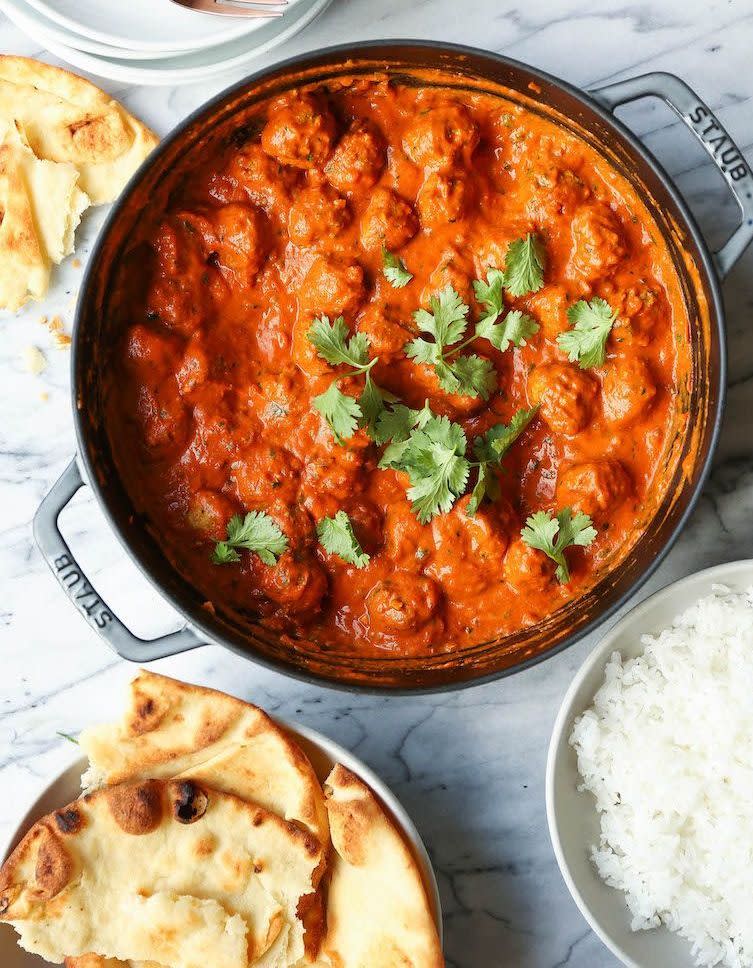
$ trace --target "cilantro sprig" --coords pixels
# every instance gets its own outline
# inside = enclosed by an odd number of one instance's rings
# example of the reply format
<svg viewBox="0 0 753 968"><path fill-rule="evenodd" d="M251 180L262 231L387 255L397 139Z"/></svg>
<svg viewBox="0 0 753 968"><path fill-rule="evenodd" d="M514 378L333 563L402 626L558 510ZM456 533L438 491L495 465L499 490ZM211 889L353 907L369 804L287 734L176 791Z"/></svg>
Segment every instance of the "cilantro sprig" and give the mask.
<svg viewBox="0 0 753 968"><path fill-rule="evenodd" d="M604 365L606 355L606 344L610 333L617 318L617 314L605 300L599 297L595 297L588 301L580 300L567 309L567 318L574 328L559 335L557 341L561 349L566 352L571 362L577 362L582 369Z"/></svg>
<svg viewBox="0 0 753 968"><path fill-rule="evenodd" d="M378 358L369 359L370 342L365 333L356 333L351 336L342 316L337 317L332 323L326 315L315 319L306 336L316 349L319 356L333 366L345 365L350 367L350 371L337 378L325 391L312 399L312 404L324 418L339 445L352 436L360 426L365 426L368 432L372 432L387 395L372 380L370 373ZM366 375L364 388L358 400L341 391L340 380L347 377Z"/></svg>
<svg viewBox="0 0 753 968"><path fill-rule="evenodd" d="M383 272L384 276L393 288L403 288L413 279L413 275L408 270L403 260L398 256L392 253L384 246L382 250Z"/></svg>
<svg viewBox="0 0 753 968"><path fill-rule="evenodd" d="M370 559L370 555L364 552L354 533L350 519L345 511L339 510L334 516L325 518L317 523L317 534L321 544L327 552L338 556L348 563L355 565L358 569L365 567Z"/></svg>
<svg viewBox="0 0 753 968"><path fill-rule="evenodd" d="M439 417L432 414L419 426L415 426L410 432L407 440L397 445L399 449L386 464L384 454L380 467L388 466L405 471L408 475L411 484L407 493L419 521L425 524L438 513L447 513L465 490L470 470L470 463L465 456L467 440L462 427L443 416Z"/></svg>
<svg viewBox="0 0 753 968"><path fill-rule="evenodd" d="M537 234L529 233L523 238L515 240L508 245L505 259L504 282L504 287L513 297L520 297L540 290L544 284L544 272L546 261L546 255L543 243Z"/></svg>
<svg viewBox="0 0 753 968"><path fill-rule="evenodd" d="M240 562L239 548L255 553L267 566L276 564L277 558L288 549L288 540L275 521L263 511L248 512L244 517L235 514L230 520L227 527L227 539L217 542L212 557L213 563L222 565Z"/></svg>
<svg viewBox="0 0 753 968"><path fill-rule="evenodd" d="M476 338L487 339L499 352L505 352L511 344L515 346L525 346L527 339L539 331L539 324L529 315L517 310L510 311L500 320L504 307L503 288L505 284L505 274L497 268L488 268L486 282L476 279L473 284L476 298L486 309L476 326L475 333Z"/></svg>
<svg viewBox="0 0 753 968"><path fill-rule="evenodd" d="M499 466L506 453L534 418L537 409L517 411L509 425L497 424L475 439L473 447L474 461L466 456L468 442L462 427L446 418L434 415L427 403L421 411L399 405L384 413L376 427L381 440L392 433L392 441L383 453L379 467L401 470L408 474L411 485L408 494L420 522L425 523L438 514L448 512L458 498L465 494L471 471L477 468L477 479L469 502L468 513L474 515L485 496L498 497L498 484L492 469Z"/></svg>
<svg viewBox="0 0 753 968"><path fill-rule="evenodd" d="M477 481L472 491L467 511L471 516L475 514L485 497L493 499L499 496L499 484L493 468L500 466L503 459L513 444L527 428L538 412L538 407L529 409L521 409L514 414L509 425L501 424L494 425L481 436L475 438L473 448L476 461L473 465L478 468Z"/></svg>
<svg viewBox="0 0 753 968"><path fill-rule="evenodd" d="M433 366L442 389L450 393L487 399L496 385L496 375L491 361L477 355L459 355L460 351L473 340L475 336L458 346L466 328L469 309L460 296L450 285L430 297L430 311L422 308L413 313L413 317L420 330L434 339L430 341L423 337L417 337L405 346L406 355L418 363L426 363Z"/></svg>
<svg viewBox="0 0 753 968"><path fill-rule="evenodd" d="M460 342L467 327L469 307L463 303L459 294L450 285L430 298L430 311L422 308L414 312L414 319L421 331L433 340L418 336L406 346L406 355L417 362L431 364L434 368L441 387L447 392L487 399L496 385L496 374L490 359L473 354L463 354L463 350L478 339L486 339L500 352L504 352L511 346L525 346L527 340L539 330L539 324L529 315L517 310L504 313L503 287L506 275L496 268L489 268L486 280L474 280L474 291L477 299L486 310L476 324L471 336Z"/></svg>
<svg viewBox="0 0 753 968"><path fill-rule="evenodd" d="M574 514L570 508L564 508L555 517L548 511L539 511L528 517L526 525L521 531L521 538L530 547L541 551L558 565L555 574L559 583L567 583L570 577L569 567L564 553L567 548L573 546L589 546L598 535L589 516L583 513Z"/></svg>

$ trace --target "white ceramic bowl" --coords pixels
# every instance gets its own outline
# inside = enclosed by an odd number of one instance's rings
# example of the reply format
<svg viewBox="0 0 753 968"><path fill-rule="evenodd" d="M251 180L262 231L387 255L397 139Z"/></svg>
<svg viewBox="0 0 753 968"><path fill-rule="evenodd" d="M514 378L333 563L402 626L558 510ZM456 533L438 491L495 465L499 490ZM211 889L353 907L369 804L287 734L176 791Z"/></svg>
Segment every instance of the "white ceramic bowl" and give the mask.
<svg viewBox="0 0 753 968"><path fill-rule="evenodd" d="M600 824L592 794L576 790L580 780L575 752L568 743L574 721L591 703L604 678L604 669L611 654L617 650L625 658L632 658L644 651L639 641L643 634L655 634L672 624L674 619L699 599L710 594L714 584L723 584L740 593L753 585L753 559L715 566L667 586L628 612L604 637L577 673L563 701L554 726L549 749L546 778L546 807L551 840L560 869L570 892L586 920L608 948L630 968L688 968L693 964L688 943L664 928L635 932L630 931L630 915L622 892L607 886L598 876L590 860L590 849L599 839Z"/></svg>
<svg viewBox="0 0 753 968"><path fill-rule="evenodd" d="M332 0L297 0L281 19L256 22L262 24L251 37L241 37L210 48L178 54L165 54L155 58L151 52L148 59L102 55L89 52L61 42L59 31L51 31L22 0L0 0L0 10L21 29L51 53L76 70L122 83L147 86L159 86L195 83L220 77L249 66L253 61L289 40L305 28L328 7Z"/></svg>
<svg viewBox="0 0 753 968"><path fill-rule="evenodd" d="M395 822L412 852L421 871L428 898L434 914L441 943L442 937L442 918L438 886L429 856L417 830L404 808L383 781L359 759L335 742L314 730L300 725L277 719L276 721L288 731L299 744L309 758L320 780L324 780L336 763L341 763L366 782L377 795ZM77 758L74 763L47 784L21 818L16 829L5 844L0 847L0 860L4 860L29 828L37 819L77 798L80 794L80 777L87 765L85 758ZM0 925L0 967L5 968L40 968L48 962L23 950L17 945L15 931L8 925Z"/></svg>

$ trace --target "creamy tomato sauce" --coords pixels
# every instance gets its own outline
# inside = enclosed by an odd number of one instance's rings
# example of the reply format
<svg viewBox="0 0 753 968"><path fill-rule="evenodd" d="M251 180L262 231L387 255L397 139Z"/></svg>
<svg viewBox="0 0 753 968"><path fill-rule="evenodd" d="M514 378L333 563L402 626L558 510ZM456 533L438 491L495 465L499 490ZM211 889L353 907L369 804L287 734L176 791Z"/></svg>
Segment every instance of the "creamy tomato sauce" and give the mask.
<svg viewBox="0 0 753 968"><path fill-rule="evenodd" d="M135 242L148 257L128 260L120 315L127 319L111 382L108 417L116 460L136 510L145 516L167 555L215 607L261 616L265 625L330 650L408 655L462 649L529 626L581 594L623 558L662 496L671 436L679 423L678 375L686 370L688 322L667 248L630 185L591 146L520 104L483 93L415 87L373 77L298 90L259 109L259 124L247 124L174 185L167 208L146 214ZM426 524L419 523L407 497L408 475L377 467L381 451L362 429L340 444L312 402L346 369L325 363L307 337L313 319L343 316L350 332L368 335L375 382L413 408L429 407L461 424L469 441L524 408L540 409L497 470L501 494L469 515L467 495ZM471 285L492 267L503 268L509 242L534 232L547 254L542 289L505 303L532 316L541 328L524 345L501 352L479 339L472 351L493 361L498 388L486 399L444 393L431 366L407 359L404 346L418 333L412 313L449 284L470 307L468 332L481 313ZM588 548L569 548L570 582L559 584L552 560L520 539L527 515L568 506L589 513L599 534ZM556 338L570 328L567 307L595 296L603 297L619 316L609 336L605 364L588 370L568 361ZM242 550L239 562L217 566L210 557L233 515L262 510L277 522L290 546L273 566ZM341 510L347 513L369 564L359 569L321 547L315 525ZM394 289L382 273L384 247L401 257L414 279ZM340 388L357 398L363 377L347 377Z"/></svg>

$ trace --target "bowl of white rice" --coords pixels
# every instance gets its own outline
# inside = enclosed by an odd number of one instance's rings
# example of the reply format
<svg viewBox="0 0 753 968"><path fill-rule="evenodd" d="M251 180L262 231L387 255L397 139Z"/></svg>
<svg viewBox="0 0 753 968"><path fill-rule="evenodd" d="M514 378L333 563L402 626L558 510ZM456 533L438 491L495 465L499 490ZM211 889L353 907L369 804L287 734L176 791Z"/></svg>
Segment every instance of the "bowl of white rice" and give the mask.
<svg viewBox="0 0 753 968"><path fill-rule="evenodd" d="M613 953L631 968L753 967L753 559L716 566L666 587L630 611L610 630L578 672L559 710L549 749L546 783L547 814L553 847L566 884L587 921Z"/></svg>

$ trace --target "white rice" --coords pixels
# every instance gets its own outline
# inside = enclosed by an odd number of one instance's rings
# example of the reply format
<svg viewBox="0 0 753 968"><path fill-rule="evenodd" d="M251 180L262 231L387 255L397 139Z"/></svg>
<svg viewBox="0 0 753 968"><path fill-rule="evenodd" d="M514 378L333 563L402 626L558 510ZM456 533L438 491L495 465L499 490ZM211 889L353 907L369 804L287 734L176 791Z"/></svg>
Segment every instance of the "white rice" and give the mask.
<svg viewBox="0 0 753 968"><path fill-rule="evenodd" d="M570 740L577 753L583 788L594 795L600 815L600 844L592 848L593 861L602 879L625 893L634 931L664 925L689 940L697 966L753 966L753 588L741 595L715 585L714 593L691 607L657 636L642 636L643 656L624 662L616 651L605 669L605 680L589 709L576 720Z"/></svg>

